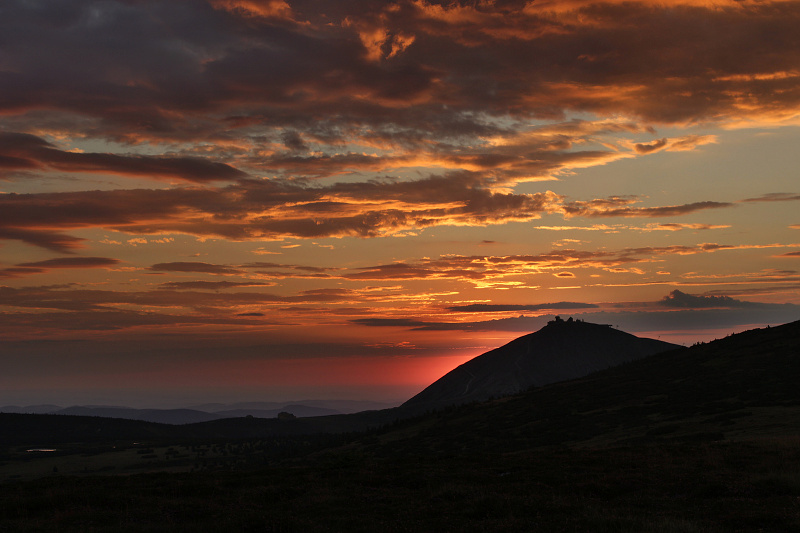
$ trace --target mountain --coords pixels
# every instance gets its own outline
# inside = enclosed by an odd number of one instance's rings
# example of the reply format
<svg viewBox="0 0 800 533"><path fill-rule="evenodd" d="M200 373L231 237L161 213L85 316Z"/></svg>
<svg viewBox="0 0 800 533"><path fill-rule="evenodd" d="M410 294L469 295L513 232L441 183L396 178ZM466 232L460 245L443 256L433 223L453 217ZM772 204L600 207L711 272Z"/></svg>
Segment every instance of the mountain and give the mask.
<svg viewBox="0 0 800 533"><path fill-rule="evenodd" d="M517 339L503 346L485 353L459 366L404 403L402 407L407 409L426 410L461 404L514 394L531 388L576 378L623 363L680 347L660 340L640 338L607 326L569 319L565 321L557 317L540 330Z"/></svg>
<svg viewBox="0 0 800 533"><path fill-rule="evenodd" d="M663 441L677 442L724 441L789 437L797 439L800 429L800 320L780 326L751 330L707 343L653 355L574 380L552 384L516 395L475 404L465 405L418 418L415 426L398 428L396 437L390 433L382 436L382 441L429 450L433 453L447 449L455 442L463 450L521 451L556 445L600 448Z"/></svg>
<svg viewBox="0 0 800 533"><path fill-rule="evenodd" d="M21 406L13 405L8 405L0 407L0 413L15 413L38 414L43 414L50 413L63 408L58 406L49 404L42 404L40 405Z"/></svg>
<svg viewBox="0 0 800 533"><path fill-rule="evenodd" d="M276 418L280 412L287 412L292 414L297 417L313 417L343 414L334 409L309 406L301 404L286 404L277 408L271 409L252 409L242 408L216 411L212 413L217 419L222 418L234 418L250 416L260 418Z"/></svg>
<svg viewBox="0 0 800 533"><path fill-rule="evenodd" d="M137 420L166 424L184 424L205 422L221 418L220 416L196 410L186 409L138 409L122 407L88 406L74 406L54 411L49 414L83 416L88 416Z"/></svg>
<svg viewBox="0 0 800 533"><path fill-rule="evenodd" d="M276 418L280 412L288 412L298 417L314 417L340 414L337 410L296 404L279 404L280 407L271 409L232 409L213 412L208 412L195 409L138 409L123 407L101 406L74 406L49 412L49 414L104 417L137 420L167 424L191 424L229 418L255 417L260 418Z"/></svg>

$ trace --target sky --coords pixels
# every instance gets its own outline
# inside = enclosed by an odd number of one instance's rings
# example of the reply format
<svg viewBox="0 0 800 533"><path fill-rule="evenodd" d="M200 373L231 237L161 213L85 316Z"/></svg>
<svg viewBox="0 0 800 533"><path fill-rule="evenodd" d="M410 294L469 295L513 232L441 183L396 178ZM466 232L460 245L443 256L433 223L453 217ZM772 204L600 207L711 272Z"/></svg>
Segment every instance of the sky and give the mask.
<svg viewBox="0 0 800 533"><path fill-rule="evenodd" d="M607 324L635 334L687 345L800 318L800 2L759 0L575 0L495 1L237 0L2 0L0 15L0 404L103 404L160 407L209 402L335 398L404 401L464 361L541 327L556 314Z"/></svg>

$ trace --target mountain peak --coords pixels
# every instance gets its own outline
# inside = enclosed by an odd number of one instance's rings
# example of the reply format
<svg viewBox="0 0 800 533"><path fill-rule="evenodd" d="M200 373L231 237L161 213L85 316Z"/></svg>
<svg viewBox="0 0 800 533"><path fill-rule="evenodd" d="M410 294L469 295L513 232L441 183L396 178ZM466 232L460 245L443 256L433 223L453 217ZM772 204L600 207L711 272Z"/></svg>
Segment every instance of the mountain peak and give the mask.
<svg viewBox="0 0 800 533"><path fill-rule="evenodd" d="M637 337L606 325L586 322L569 317L565 320L558 316L539 331L522 336L503 346L485 353L461 365L435 382L402 405L418 409L432 409L513 394L535 387L576 378L630 361L679 347L673 344L657 340Z"/></svg>

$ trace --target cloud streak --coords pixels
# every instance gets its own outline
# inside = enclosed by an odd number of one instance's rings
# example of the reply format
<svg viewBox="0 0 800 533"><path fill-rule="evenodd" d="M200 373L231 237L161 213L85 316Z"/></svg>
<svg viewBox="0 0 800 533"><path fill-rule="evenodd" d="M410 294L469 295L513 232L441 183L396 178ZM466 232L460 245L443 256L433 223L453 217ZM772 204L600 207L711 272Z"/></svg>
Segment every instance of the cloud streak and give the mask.
<svg viewBox="0 0 800 533"><path fill-rule="evenodd" d="M11 170L24 170L43 169L70 172L113 174L158 179L175 179L190 182L228 181L245 177L246 174L228 165L207 160L203 158L131 155L121 155L109 153L79 153L59 150L50 143L40 138L29 134L0 132L0 169Z"/></svg>
<svg viewBox="0 0 800 533"><path fill-rule="evenodd" d="M55 269L111 268L122 261L113 258L95 257L68 257L66 258L57 258L39 261L19 263L12 267L0 269L0 278L15 278L48 272Z"/></svg>
<svg viewBox="0 0 800 533"><path fill-rule="evenodd" d="M345 183L316 187L277 181L249 182L217 188L148 189L0 195L0 238L15 239L37 246L68 253L82 246L82 240L64 232L84 228L101 228L139 235L186 234L201 237L216 237L234 240L280 240L285 238L378 237L439 226L477 226L532 221L548 213L563 213L565 217L608 218L655 218L681 216L705 210L733 207L733 202L704 201L672 206L640 207L631 205L639 200L634 197L612 197L587 201L568 201L552 192L522 194L497 192L475 185L472 174L459 174L412 181ZM702 229L716 226L664 226L668 229L684 228Z"/></svg>

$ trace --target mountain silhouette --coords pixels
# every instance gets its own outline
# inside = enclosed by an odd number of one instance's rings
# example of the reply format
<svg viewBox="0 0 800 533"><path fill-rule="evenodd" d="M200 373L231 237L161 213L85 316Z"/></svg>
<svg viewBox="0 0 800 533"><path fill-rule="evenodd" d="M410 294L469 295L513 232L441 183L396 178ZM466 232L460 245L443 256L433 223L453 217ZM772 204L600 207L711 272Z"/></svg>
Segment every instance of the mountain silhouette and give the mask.
<svg viewBox="0 0 800 533"><path fill-rule="evenodd" d="M576 379L529 390L516 395L435 412L418 418L417 425L397 428L396 435L386 434L381 437L397 449L416 446L434 454L451 448L455 442L461 450L520 451L549 446L576 445L599 448L657 442L700 442L715 441L738 442L748 439L789 438L795 443L800 427L800 320L779 326L750 330L713 341L649 356Z"/></svg>
<svg viewBox="0 0 800 533"><path fill-rule="evenodd" d="M434 409L514 394L531 388L576 378L623 363L679 347L673 344L653 339L642 338L614 329L610 326L557 317L543 328L483 354L459 366L404 403L402 408L418 410Z"/></svg>

